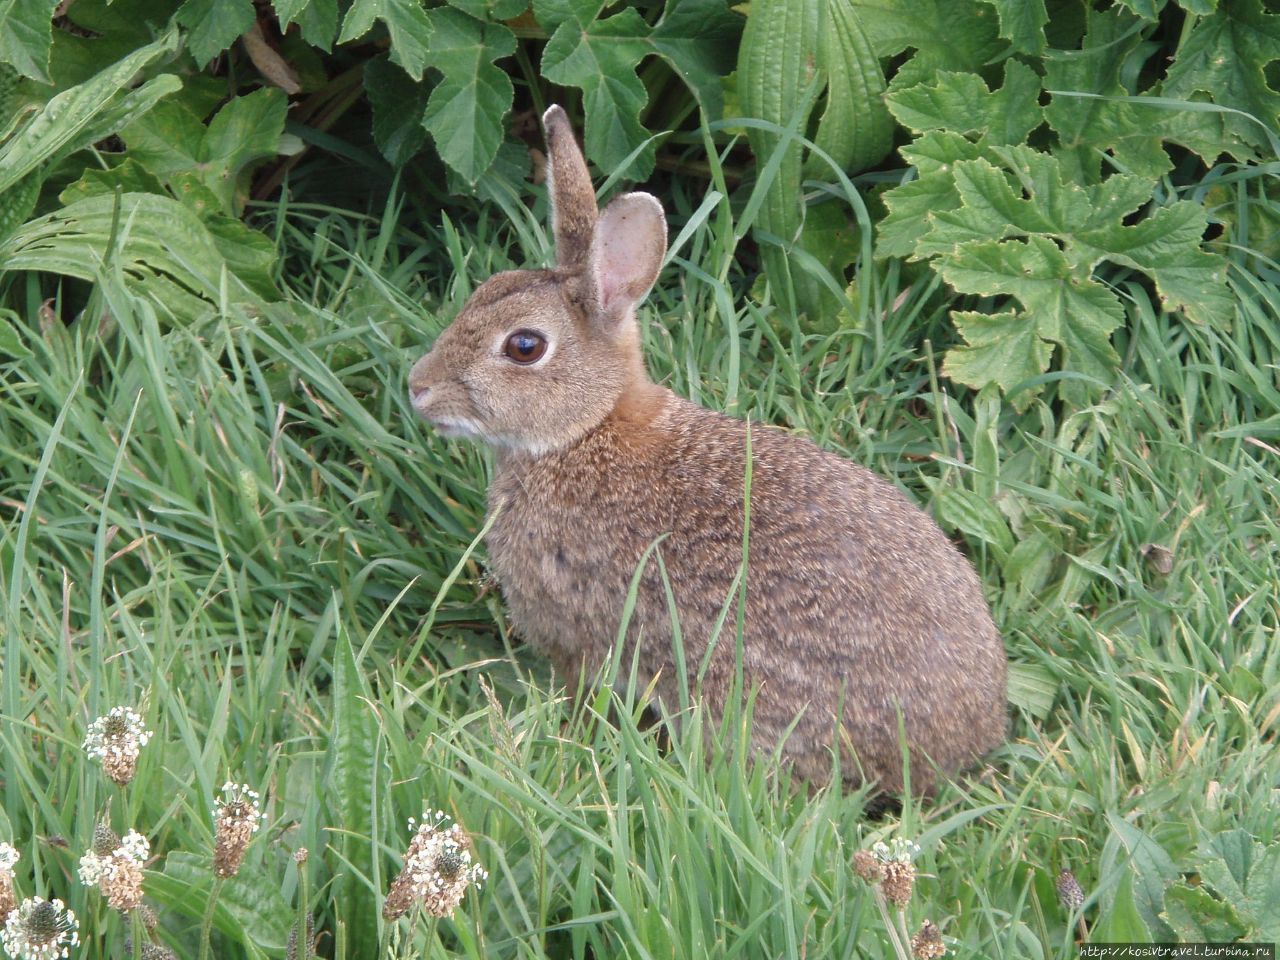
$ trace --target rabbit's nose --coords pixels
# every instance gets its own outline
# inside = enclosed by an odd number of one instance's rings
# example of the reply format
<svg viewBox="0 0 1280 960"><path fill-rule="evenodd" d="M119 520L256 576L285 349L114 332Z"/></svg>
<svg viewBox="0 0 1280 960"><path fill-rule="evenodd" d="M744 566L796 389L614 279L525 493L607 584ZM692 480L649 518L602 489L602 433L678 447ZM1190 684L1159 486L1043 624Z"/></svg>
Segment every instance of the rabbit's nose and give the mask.
<svg viewBox="0 0 1280 960"><path fill-rule="evenodd" d="M420 409L425 405L430 395L431 390L429 386L419 387L410 385L409 391L411 403L415 408Z"/></svg>

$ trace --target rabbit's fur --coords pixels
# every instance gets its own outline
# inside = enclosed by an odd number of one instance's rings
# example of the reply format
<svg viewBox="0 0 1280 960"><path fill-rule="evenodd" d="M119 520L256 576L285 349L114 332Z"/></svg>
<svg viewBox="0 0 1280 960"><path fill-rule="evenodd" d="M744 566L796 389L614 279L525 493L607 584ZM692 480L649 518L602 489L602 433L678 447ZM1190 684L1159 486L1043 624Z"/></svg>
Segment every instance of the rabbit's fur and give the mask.
<svg viewBox="0 0 1280 960"><path fill-rule="evenodd" d="M783 753L799 775L819 783L830 778L833 745L839 743L846 782L869 780L892 792L904 787L900 722L911 751L912 788L932 791L939 773L955 772L1001 742L1005 732L1006 655L974 571L929 518L883 479L810 443L770 427L747 424L696 406L648 380L634 310L656 279L667 242L661 204L645 193L624 194L597 213L592 185L566 115L555 106L544 117L558 266L551 270L504 272L484 283L409 376L417 411L446 434L478 437L496 448L499 462L488 500L498 514L487 538L489 555L518 633L546 653L566 680L602 667L614 642L630 581L644 553L655 541L673 591L691 685L732 588L742 558L747 446L751 449L749 544L743 659L745 687L757 688L752 735L757 750L773 750L785 736ZM639 686L654 683L659 700L669 708L681 702L667 595L657 561L650 557L641 578L627 643L639 643ZM735 618L730 612L701 687L704 705L718 718L736 679ZM504 354L515 331L531 331L546 340L545 355L526 366ZM629 669L634 647L620 661Z"/></svg>

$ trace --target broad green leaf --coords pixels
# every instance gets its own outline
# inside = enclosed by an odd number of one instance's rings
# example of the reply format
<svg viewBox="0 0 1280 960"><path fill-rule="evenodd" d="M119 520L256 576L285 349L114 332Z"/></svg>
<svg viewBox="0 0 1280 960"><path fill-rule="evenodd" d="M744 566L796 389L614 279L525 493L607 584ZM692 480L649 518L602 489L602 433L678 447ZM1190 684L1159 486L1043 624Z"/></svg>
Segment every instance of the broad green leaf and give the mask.
<svg viewBox="0 0 1280 960"><path fill-rule="evenodd" d="M1138 908L1133 889L1133 874L1126 872L1116 888L1112 901L1102 912L1091 933L1091 942L1152 943L1151 933Z"/></svg>
<svg viewBox="0 0 1280 960"><path fill-rule="evenodd" d="M118 197L114 194L88 197L25 224L0 244L0 269L7 271L42 271L94 281L107 269L118 269L126 286L136 294L152 298L179 316L196 317L222 298L224 277L231 297L253 303L259 298L235 276L212 235L195 213L177 200L153 194L126 193Z"/></svg>
<svg viewBox="0 0 1280 960"><path fill-rule="evenodd" d="M1060 685L1053 672L1042 664L1026 663L1010 663L1008 673L1008 699L1012 705L1025 711L1033 717L1040 719L1047 718L1051 710Z"/></svg>
<svg viewBox="0 0 1280 960"><path fill-rule="evenodd" d="M274 268L277 257L275 246L270 237L251 228L239 219L215 214L202 217L202 222L219 253L226 262L232 274L246 287L264 300L273 300L280 297L274 279Z"/></svg>
<svg viewBox="0 0 1280 960"><path fill-rule="evenodd" d="M1254 919L1257 939L1266 942L1280 942L1280 844L1273 843L1260 858L1256 859L1253 868L1250 872L1247 889L1247 909Z"/></svg>
<svg viewBox="0 0 1280 960"><path fill-rule="evenodd" d="M424 125L432 135L441 158L473 185L492 163L505 134L503 120L511 108L514 92L509 76L493 64L493 60L513 54L516 47L515 35L501 24L483 22L452 8L438 8L430 13L433 32L430 43L432 66L443 74L443 79L432 91L425 109Z"/></svg>
<svg viewBox="0 0 1280 960"><path fill-rule="evenodd" d="M34 210L39 197L43 179L37 170L29 174L5 191L0 202L0 241L5 238L29 217Z"/></svg>
<svg viewBox="0 0 1280 960"><path fill-rule="evenodd" d="M739 52L736 86L744 115L768 121L803 134L812 99L821 84L816 55L822 31L826 0L754 0ZM785 144L780 134L752 127L747 134L759 171L773 171L773 182L762 176L755 189L764 195L753 195L752 202L759 204L753 228L778 239L761 250L762 261L776 297L789 314L807 314L811 321L819 321L824 297L816 279L799 269L792 270L788 250L800 236L804 218L801 144L795 139Z"/></svg>
<svg viewBox="0 0 1280 960"><path fill-rule="evenodd" d="M164 193L164 186L160 179L143 165L130 157L105 170L87 169L79 180L65 188L59 195L59 199L65 206L91 196L112 195L118 190L124 193Z"/></svg>
<svg viewBox="0 0 1280 960"><path fill-rule="evenodd" d="M1129 854L1129 863L1133 878L1132 894L1134 903L1147 930L1156 933L1162 932L1163 923L1159 917L1164 905L1164 892L1167 886L1179 878L1180 874L1168 853L1147 833L1134 824L1109 809L1107 819L1114 836Z"/></svg>
<svg viewBox="0 0 1280 960"><path fill-rule="evenodd" d="M733 70L745 19L730 10L724 0L668 0L663 16L651 33L652 48L667 61L696 97L705 115L717 120L723 112L723 91L721 78Z"/></svg>
<svg viewBox="0 0 1280 960"><path fill-rule="evenodd" d="M387 29L390 39L390 58L405 69L414 80L421 80L427 63L432 27L420 0L354 0L344 19L337 42L345 43L363 36L372 28L376 20L381 20Z"/></svg>
<svg viewBox="0 0 1280 960"><path fill-rule="evenodd" d="M58 0L0 0L0 64L9 63L21 74L43 83L50 83L49 68L52 39L52 18Z"/></svg>
<svg viewBox="0 0 1280 960"><path fill-rule="evenodd" d="M239 943L253 947L257 956L280 955L286 948L293 912L281 895L279 883L266 871L246 866L241 873L224 884L214 912L214 927ZM145 887L164 907L183 913L194 921L200 917L211 895L213 880L212 856L176 850L164 856L162 872L148 871Z"/></svg>
<svg viewBox="0 0 1280 960"><path fill-rule="evenodd" d="M1013 536L1005 519L991 500L970 490L959 487L940 485L936 492L935 504L940 521L946 526L954 527L965 535L966 541L985 544L993 550L998 560L1003 560L1014 546Z"/></svg>
<svg viewBox="0 0 1280 960"><path fill-rule="evenodd" d="M304 41L326 52L331 50L338 32L340 14L338 0L312 0L299 12L297 20Z"/></svg>
<svg viewBox="0 0 1280 960"><path fill-rule="evenodd" d="M827 0L825 24L819 44L819 64L827 76L826 106L818 126L815 143L845 171L862 170L881 161L892 146L893 123L884 102L886 84L879 60L871 46L852 0ZM830 179L834 173L815 157L811 168L819 178Z"/></svg>
<svg viewBox="0 0 1280 960"><path fill-rule="evenodd" d="M337 882L335 894L339 918L345 923L355 943L377 942L377 902L365 878L372 879L375 853L375 825L379 819L375 804L383 794L384 770L377 760L381 735L373 706L375 699L357 661L349 638L344 632L339 635L334 653L333 702L333 724L326 764L331 826L341 831L332 841L341 852L342 876Z"/></svg>
<svg viewBox="0 0 1280 960"><path fill-rule="evenodd" d="M176 15L177 21L189 30L186 40L187 48L201 68L233 44L238 37L249 29L255 18L252 0L186 0Z"/></svg>
<svg viewBox="0 0 1280 960"><path fill-rule="evenodd" d="M619 172L628 156L649 137L638 116L649 98L646 89L636 73L637 64L652 50L649 27L636 10L628 8L608 18L585 23L577 19L563 22L547 44L542 56L542 73L553 83L582 88L586 121L584 145L586 155L609 173ZM639 180L647 178L653 167L654 147L649 143L623 175Z"/></svg>
<svg viewBox="0 0 1280 960"><path fill-rule="evenodd" d="M993 93L981 77L973 73L938 72L935 82L897 90L888 97L889 109L902 124L918 132L941 130L985 137L990 144L1021 144L1044 119L1038 100L1041 84L1032 70L1016 61L1006 62L1004 84Z"/></svg>
<svg viewBox="0 0 1280 960"><path fill-rule="evenodd" d="M373 135L381 153L395 167L400 168L419 151L426 142L427 135L423 120L428 96L425 84L413 81L401 68L391 63L385 55L367 61L364 71L364 86L373 111Z"/></svg>
<svg viewBox="0 0 1280 960"><path fill-rule="evenodd" d="M207 209L227 215L238 215L246 198L249 178L255 165L278 153L288 105L283 93L275 88L263 88L231 100L216 113L207 128L195 114L176 103L166 103L120 132L129 149L129 156L169 183L176 194L200 212Z"/></svg>
<svg viewBox="0 0 1280 960"><path fill-rule="evenodd" d="M1280 16L1264 12L1261 0L1232 0L1210 15L1200 18L1180 45L1161 92L1163 96L1190 99L1198 92L1207 93L1217 105L1241 111L1250 116L1226 115L1223 119L1226 134L1243 143L1268 152L1271 146L1265 131L1280 128L1280 93L1269 85L1265 71L1270 63L1280 58Z"/></svg>
<svg viewBox="0 0 1280 960"><path fill-rule="evenodd" d="M139 49L86 82L58 94L21 126L0 148L0 194L34 170L50 166L62 157L104 138L153 108L157 101L180 88L181 82L173 75L161 74L132 89L129 85L140 70L173 53L177 46L177 32L171 30L153 43Z"/></svg>
<svg viewBox="0 0 1280 960"><path fill-rule="evenodd" d="M1044 30L1048 17L1044 0L986 0L996 8L999 20L999 35L1010 41L1015 51L1027 54L1038 55L1043 52L1046 44Z"/></svg>
<svg viewBox="0 0 1280 960"><path fill-rule="evenodd" d="M1041 336L1033 319L1022 312L1012 311L990 315L971 312L954 311L950 316L968 345L947 351L942 370L948 377L976 388L995 382L1006 391L1018 384L1041 374L1048 368L1054 345Z"/></svg>
<svg viewBox="0 0 1280 960"><path fill-rule="evenodd" d="M1165 890L1165 910L1160 916L1170 927L1181 942L1234 942L1246 933L1247 929L1230 903L1213 897L1202 887L1190 887L1183 883L1176 883Z"/></svg>

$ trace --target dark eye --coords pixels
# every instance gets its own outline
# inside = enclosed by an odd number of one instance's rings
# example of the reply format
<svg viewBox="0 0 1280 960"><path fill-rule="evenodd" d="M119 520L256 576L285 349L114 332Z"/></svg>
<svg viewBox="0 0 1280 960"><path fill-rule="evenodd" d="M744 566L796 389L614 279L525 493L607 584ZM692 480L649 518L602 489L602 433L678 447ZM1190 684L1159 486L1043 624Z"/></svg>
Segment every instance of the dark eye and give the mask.
<svg viewBox="0 0 1280 960"><path fill-rule="evenodd" d="M542 334L527 330L522 330L512 333L505 342L504 354L517 363L524 364L530 364L535 362L543 356L547 347L547 340Z"/></svg>

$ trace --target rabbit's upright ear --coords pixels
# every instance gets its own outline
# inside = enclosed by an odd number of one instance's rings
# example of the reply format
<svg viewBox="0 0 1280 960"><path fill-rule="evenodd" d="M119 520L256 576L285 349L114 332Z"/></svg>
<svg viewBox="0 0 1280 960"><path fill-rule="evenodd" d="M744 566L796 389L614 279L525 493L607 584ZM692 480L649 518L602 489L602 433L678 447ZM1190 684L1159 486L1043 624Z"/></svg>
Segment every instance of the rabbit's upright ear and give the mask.
<svg viewBox="0 0 1280 960"><path fill-rule="evenodd" d="M610 202L599 216L591 256L591 265L598 308L606 322L617 323L648 293L660 271L667 244L665 215L660 202L648 193L634 192L619 196Z"/></svg>
<svg viewBox="0 0 1280 960"><path fill-rule="evenodd" d="M561 107L553 105L543 114L543 124L548 148L547 179L557 263L561 267L575 268L585 266L589 258L598 212L593 188L583 155L577 144L569 119Z"/></svg>

